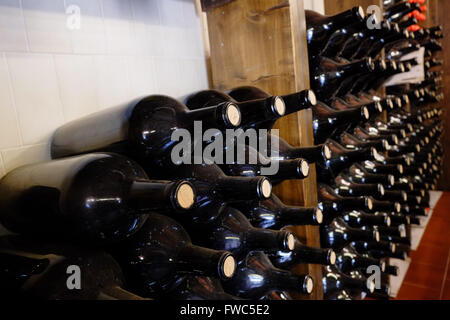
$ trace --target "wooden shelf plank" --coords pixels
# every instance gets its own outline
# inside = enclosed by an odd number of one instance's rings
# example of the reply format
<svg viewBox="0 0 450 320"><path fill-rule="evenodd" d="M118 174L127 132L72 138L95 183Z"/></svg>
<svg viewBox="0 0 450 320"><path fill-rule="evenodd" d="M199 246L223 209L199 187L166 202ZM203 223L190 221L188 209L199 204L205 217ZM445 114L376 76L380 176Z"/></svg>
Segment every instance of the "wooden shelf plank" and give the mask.
<svg viewBox="0 0 450 320"><path fill-rule="evenodd" d="M220 90L227 90L237 86L250 85L258 87L275 95L287 94L309 88L309 74L303 1L293 0L246 0L233 2L224 6L207 12L207 23L209 39L212 86ZM285 117L277 122L275 129L278 129L281 137L294 146L313 146L312 116L311 112L305 111ZM312 206L317 205L317 189L314 169L311 177L303 181L288 181L277 187L275 191L285 203L292 205L301 205ZM321 267L300 265L295 271L304 273L309 272L315 280L316 289L310 299L321 299L323 295L321 285ZM318 227L298 227L294 229L299 238L309 245L320 246Z"/></svg>

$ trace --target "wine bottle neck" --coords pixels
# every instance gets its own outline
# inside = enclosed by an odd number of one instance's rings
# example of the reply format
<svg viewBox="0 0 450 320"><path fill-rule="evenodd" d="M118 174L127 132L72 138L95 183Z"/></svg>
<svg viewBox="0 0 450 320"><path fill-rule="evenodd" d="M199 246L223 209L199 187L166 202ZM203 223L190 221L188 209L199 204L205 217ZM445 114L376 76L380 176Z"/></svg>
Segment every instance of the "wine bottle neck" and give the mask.
<svg viewBox="0 0 450 320"><path fill-rule="evenodd" d="M129 205L135 209L137 213L141 213L146 214L150 211L166 210L170 208L182 210L186 210L191 209L195 202L195 189L188 181L176 182L162 182L134 181L131 186L130 191Z"/></svg>
<svg viewBox="0 0 450 320"><path fill-rule="evenodd" d="M331 159L331 152L328 146L320 145L319 146L302 148L293 148L287 151L288 157L294 159L302 158L306 160L311 163L322 162Z"/></svg>
<svg viewBox="0 0 450 320"><path fill-rule="evenodd" d="M343 73L344 77L355 75L362 73L369 73L373 71L375 67L372 60L370 59L362 59L362 60L344 65L340 68L341 73Z"/></svg>
<svg viewBox="0 0 450 320"><path fill-rule="evenodd" d="M299 263L317 264L326 265L334 265L336 262L336 255L334 251L330 249L324 249L309 247L302 244L297 241L293 253L293 255L298 262Z"/></svg>
<svg viewBox="0 0 450 320"><path fill-rule="evenodd" d="M379 241L379 233L375 231L373 232L366 231L354 229L350 229L352 230L347 230L346 233L348 234L348 238L352 241Z"/></svg>
<svg viewBox="0 0 450 320"><path fill-rule="evenodd" d="M271 282L274 283L279 290L292 290L294 291L308 294L312 292L314 285L313 281L311 277L307 275L294 275L287 271L277 269L271 271L270 278Z"/></svg>
<svg viewBox="0 0 450 320"><path fill-rule="evenodd" d="M236 103L242 115L242 121L241 126L245 128L252 127L260 123L268 121L275 121L286 114L286 106L282 98L275 96L267 98Z"/></svg>
<svg viewBox="0 0 450 320"><path fill-rule="evenodd" d="M236 177L222 176L217 182L216 192L222 196L226 200L230 201L234 201L255 199L267 199L271 197L272 191L272 184L267 178L261 177L250 178L248 177Z"/></svg>
<svg viewBox="0 0 450 320"><path fill-rule="evenodd" d="M188 123L193 123L196 121L202 122L202 129L232 129L237 127L241 124L242 116L240 108L234 103L228 102L224 102L215 106L207 107L194 110L189 110L183 114L183 119Z"/></svg>
<svg viewBox="0 0 450 320"><path fill-rule="evenodd" d="M193 245L186 245L180 251L177 258L177 267L179 271L197 273L208 276L215 276L225 280L230 278L234 275L236 264L234 257L227 252L214 250Z"/></svg>
<svg viewBox="0 0 450 320"><path fill-rule="evenodd" d="M287 251L292 251L295 245L295 238L293 234L289 232L285 231L278 231L263 229L253 228L247 231L246 238L246 249L250 251L255 250L261 250L266 252Z"/></svg>
<svg viewBox="0 0 450 320"><path fill-rule="evenodd" d="M363 10L362 7L356 7L351 9L330 17L327 19L326 24L327 24L329 29L334 31L357 22L361 22L364 19L365 15Z"/></svg>
<svg viewBox="0 0 450 320"><path fill-rule="evenodd" d="M321 210L317 208L296 207L292 206L285 206L280 210L279 220L280 224L285 226L290 225L320 225L323 221L323 214Z"/></svg>
<svg viewBox="0 0 450 320"><path fill-rule="evenodd" d="M282 96L283 101L284 100L286 108L286 115L310 108L317 104L317 100L315 95L313 91L309 90L305 90L297 93Z"/></svg>
<svg viewBox="0 0 450 320"><path fill-rule="evenodd" d="M360 290L364 292L366 292L368 291L368 287L366 281L359 279L355 279L351 277L347 276L341 279L341 280L343 288L341 289L353 289Z"/></svg>
<svg viewBox="0 0 450 320"><path fill-rule="evenodd" d="M294 160L284 160L278 161L278 170L272 175L267 175L274 181L279 181L297 179L303 179L309 176L310 168L309 164L306 160L300 159L296 159Z"/></svg>

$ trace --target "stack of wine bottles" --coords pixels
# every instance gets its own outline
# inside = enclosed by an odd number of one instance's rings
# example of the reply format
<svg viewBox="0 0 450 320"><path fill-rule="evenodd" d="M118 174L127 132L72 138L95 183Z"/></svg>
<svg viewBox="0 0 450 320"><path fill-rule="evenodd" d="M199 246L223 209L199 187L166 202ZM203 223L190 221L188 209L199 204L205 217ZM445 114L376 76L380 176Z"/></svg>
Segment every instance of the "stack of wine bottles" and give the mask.
<svg viewBox="0 0 450 320"><path fill-rule="evenodd" d="M240 134L251 128L270 130L276 120L283 116L315 105L315 94L309 90L283 97L266 95L245 99L236 92L228 94L213 90L205 90L191 95L181 101L165 96L154 95L139 99L129 104L100 112L67 124L57 130L52 141L52 161L18 168L5 176L0 182L0 216L2 224L16 235L3 237L0 242L2 292L48 299L134 299L139 298L162 299L271 299L288 297L287 291L308 295L314 290L314 280L307 274L294 274L289 271L289 266L301 263L334 263L335 257L333 250L306 247L284 228L293 225L319 225L324 217L319 207L304 208L284 205L272 192L272 184L291 179L303 179L309 175L309 161L322 157L322 148L295 149L295 157L275 160L264 156L251 146L239 144ZM232 142L247 159L256 154L256 161L245 161L243 165L236 159L214 163L195 154L198 144L206 150L229 129L240 129ZM194 138L182 148L175 135L189 132ZM76 267L81 274L80 291L68 286L68 275L73 269L73 286L77 288ZM263 171L277 161L278 169L270 178L262 176ZM227 154L234 145L216 150L216 154ZM259 93L257 89L240 88L242 94ZM199 124L203 141L195 140ZM209 139L204 139L208 131L213 133Z"/></svg>
<svg viewBox="0 0 450 320"><path fill-rule="evenodd" d="M426 215L430 190L437 184L442 150L439 140L442 129L439 122L439 74L432 70L440 62L431 57L439 48L437 27L416 34L408 32L407 16L412 4L396 1L387 10L383 22L366 16L360 7L330 17L306 11L312 89L283 96L275 96L256 87L238 87L227 92L204 90L180 99L157 95L140 98L128 104L99 112L64 125L55 132L51 145L52 161L18 168L0 180L0 222L15 235L0 237L0 289L2 294L48 299L185 299L208 300L250 299L285 300L294 295L310 295L316 285L322 285L326 299L359 299L367 294L375 298L388 298L390 284L368 281L368 268L377 268L385 275L397 273L396 268L389 265L388 258L405 258L409 250L408 225L421 222L417 216ZM272 193L272 184L309 177L311 163L316 163L320 204L316 207L298 207L286 205ZM306 148L293 146L270 132L278 119L305 109L313 109L315 146ZM420 84L391 87L384 96L376 91L392 76L409 70L417 61L402 61L404 55L423 46L427 49L427 78ZM320 226L322 248L307 247L287 227L300 225ZM291 271L299 264L323 265L323 279ZM252 134L260 142L263 137L267 143L251 144ZM266 174L275 163L278 171ZM234 128L232 139L227 135Z"/></svg>
<svg viewBox="0 0 450 320"><path fill-rule="evenodd" d="M380 22L375 15L365 16L363 8L357 7L334 16L324 16L310 11L306 14L312 89L316 92L319 103L314 109L314 131L316 143L324 143L331 151L331 159L318 163L318 175L320 207L326 218L321 229L321 241L323 248L333 248L337 254L337 268L325 267L323 280L325 299L357 299L368 295L373 298L389 298L388 274L396 275L397 269L389 265L389 258L406 259L410 249L409 224L420 224L420 216L427 215L431 189L435 188L441 171L442 146L439 139L442 132L441 113L440 73L433 68L443 63L432 56L443 48L438 40L442 35L440 27L409 32L407 28L418 22L409 13L422 10L420 4L415 1L385 1L384 19ZM425 48L425 78L419 81L384 88L384 84L398 74L408 72L420 62L415 58L411 59L411 54L418 53L421 48ZM374 271L366 268L377 264L384 275L382 283L375 287L367 279Z"/></svg>

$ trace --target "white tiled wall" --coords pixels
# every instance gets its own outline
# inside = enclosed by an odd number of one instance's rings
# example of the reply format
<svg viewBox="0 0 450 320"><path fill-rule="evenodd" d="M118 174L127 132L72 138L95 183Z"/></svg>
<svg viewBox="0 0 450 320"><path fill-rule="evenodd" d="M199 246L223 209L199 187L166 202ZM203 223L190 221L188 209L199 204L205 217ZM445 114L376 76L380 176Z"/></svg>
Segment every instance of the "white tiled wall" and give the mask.
<svg viewBox="0 0 450 320"><path fill-rule="evenodd" d="M308 10L312 10L320 13L323 14L325 13L325 7L324 0L304 0L304 8Z"/></svg>
<svg viewBox="0 0 450 320"><path fill-rule="evenodd" d="M0 178L5 173L21 165L49 159L49 139L56 128L66 122L99 110L117 105L142 95L160 93L177 97L208 87L200 21L195 10L194 0L0 0ZM77 7L81 11L80 29L68 28L74 24Z"/></svg>

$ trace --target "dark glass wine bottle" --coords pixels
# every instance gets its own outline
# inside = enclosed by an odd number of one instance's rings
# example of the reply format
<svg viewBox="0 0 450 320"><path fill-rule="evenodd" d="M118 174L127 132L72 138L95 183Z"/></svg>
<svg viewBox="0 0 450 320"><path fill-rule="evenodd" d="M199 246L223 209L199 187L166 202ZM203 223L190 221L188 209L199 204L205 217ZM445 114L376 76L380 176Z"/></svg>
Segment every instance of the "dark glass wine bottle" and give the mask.
<svg viewBox="0 0 450 320"><path fill-rule="evenodd" d="M345 46L347 41L353 34L358 33L363 33L368 24L369 19L375 19L374 23L378 24L377 19L371 16L366 16L362 22L357 22L339 29L332 34L324 47L321 51L320 56L326 57L334 59L338 58L341 52Z"/></svg>
<svg viewBox="0 0 450 320"><path fill-rule="evenodd" d="M273 253L268 254L269 257L274 266L282 269L289 270L293 267L299 264L309 264L332 265L336 264L336 253L331 249L321 249L317 248L309 247L303 244L297 239L295 243L294 249L291 251L280 251Z"/></svg>
<svg viewBox="0 0 450 320"><path fill-rule="evenodd" d="M362 7L356 7L333 16L325 16L310 10L305 10L307 30L307 38L309 55L313 57L317 56L322 50L324 46L334 32L341 28L354 23L363 21L366 16Z"/></svg>
<svg viewBox="0 0 450 320"><path fill-rule="evenodd" d="M353 297L347 291L343 290L337 290L339 291L334 291L326 295L326 300L339 301L349 301L353 300Z"/></svg>
<svg viewBox="0 0 450 320"><path fill-rule="evenodd" d="M371 148L356 150L348 149L333 140L329 139L326 144L331 151L331 157L324 165L318 164L319 169L317 175L319 181L324 182L328 182L334 180L337 174L338 174L356 162L360 162L366 160L375 159L378 154L375 148Z"/></svg>
<svg viewBox="0 0 450 320"><path fill-rule="evenodd" d="M368 241L370 242L364 241L355 241L351 242L351 246L360 254L368 254L373 257L379 259L389 257L396 252L396 244L382 241L378 242Z"/></svg>
<svg viewBox="0 0 450 320"><path fill-rule="evenodd" d="M195 187L197 191L197 195L195 204L189 215L177 215L176 219L185 223L191 223L194 221L211 220L223 205L243 201L257 199L268 199L272 194L272 183L265 177L231 177L224 174L220 167L214 164L211 165L204 164L200 165L181 165L173 167L172 170L161 172L161 176L170 177L175 180L182 177L189 180Z"/></svg>
<svg viewBox="0 0 450 320"><path fill-rule="evenodd" d="M348 60L361 59L368 56L370 51L372 48L374 43L395 31L400 30L396 24L392 25L387 21L382 21L380 24L380 29L375 28L371 30L366 30L363 32L355 33L348 39L340 53L340 56ZM377 55L375 53L371 56L375 57Z"/></svg>
<svg viewBox="0 0 450 320"><path fill-rule="evenodd" d="M314 287L314 280L308 275L295 275L290 272L275 268L265 254L261 252L254 251L249 253L246 258L239 262L235 276L230 280L223 283L226 292L242 298L254 300L260 299L272 291L288 291L288 290L305 294L311 294Z"/></svg>
<svg viewBox="0 0 450 320"><path fill-rule="evenodd" d="M327 145L323 144L311 147L294 147L289 144L283 139L277 136L273 135L268 135L268 140L267 149L264 149L264 147L260 146L261 152L268 157L273 160L277 160L304 159L310 163L323 163L331 158L331 150Z"/></svg>
<svg viewBox="0 0 450 320"><path fill-rule="evenodd" d="M39 241L34 238L28 238L21 236L8 236L0 238L0 265L1 295L17 296L22 298L45 300L145 300L142 298L125 290L125 281L119 264L107 253L91 249L81 248L66 244L57 244ZM75 272L75 266L81 275L79 283L71 282L69 276ZM68 284L75 285L77 289L72 289Z"/></svg>
<svg viewBox="0 0 450 320"><path fill-rule="evenodd" d="M363 59L358 61L345 64L339 64L329 59L323 58L318 63L317 68L312 68L311 86L319 99L326 102L337 94L340 88L347 82L352 80L356 76L361 74L373 72L375 68L372 59Z"/></svg>
<svg viewBox="0 0 450 320"><path fill-rule="evenodd" d="M412 9L412 4L407 1L400 1L397 3L395 3L385 8L383 14L386 19L388 19L401 12L407 9Z"/></svg>
<svg viewBox="0 0 450 320"><path fill-rule="evenodd" d="M244 129L254 128L255 129L271 129L276 121L282 116L286 115L286 106L282 98L278 96L271 96L260 99L253 99L249 101L238 102L226 93L216 90L204 90L192 94L185 98L184 102L189 109L194 110L201 110L216 105L226 103L231 103L237 106L240 111L241 116L240 127Z"/></svg>
<svg viewBox="0 0 450 320"><path fill-rule="evenodd" d="M303 110L311 108L317 104L317 100L315 94L312 90L304 90L299 92L291 94L285 95L280 96L283 100L285 104L285 115L287 115ZM271 95L263 90L259 88L251 86L244 86L235 88L228 92L229 97L230 96L238 102L243 102L255 100L260 99L266 99L271 97Z"/></svg>
<svg viewBox="0 0 450 320"><path fill-rule="evenodd" d="M364 168L367 171L374 174L387 175L392 175L395 177L399 177L403 175L403 169L404 171L403 165L385 165L379 164L373 161L364 161L360 166Z"/></svg>
<svg viewBox="0 0 450 320"><path fill-rule="evenodd" d="M371 211L373 208L373 200L368 197L343 197L336 194L333 188L323 184L319 184L318 189L319 207L324 206L327 208L330 206L335 213L341 213L346 211L357 210L367 210ZM321 208L321 209L327 217L327 213Z"/></svg>
<svg viewBox="0 0 450 320"><path fill-rule="evenodd" d="M367 141L379 140L383 139L387 140L390 145L397 145L399 142L399 138L395 135L384 135L380 134L377 130L372 130L374 131L370 132L358 126L358 127L354 128L353 134L360 139Z"/></svg>
<svg viewBox="0 0 450 320"><path fill-rule="evenodd" d="M285 205L279 198L272 194L272 197L266 200L244 201L232 205L235 207L247 216L252 225L259 228L279 230L287 226L304 225L320 225L323 220L323 213L318 207L301 207Z"/></svg>
<svg viewBox="0 0 450 320"><path fill-rule="evenodd" d="M288 231L280 231L256 228L252 226L250 222L243 213L233 208L223 206L216 218L211 220L200 223L196 222L185 226L191 235L194 242L200 245L207 246L217 250L225 250L229 251L239 260L245 256L250 251L254 251L275 252L280 250L285 251L291 251L294 249L295 239L294 235Z"/></svg>
<svg viewBox="0 0 450 320"><path fill-rule="evenodd" d="M239 298L231 295L225 292L219 279L215 278L195 275L189 275L182 278L182 280L178 286L172 291L165 293L161 298L172 300L208 301L215 300L213 301L226 300L242 300Z"/></svg>
<svg viewBox="0 0 450 320"><path fill-rule="evenodd" d="M342 215L343 220L351 227L356 228L360 228L366 226L389 226L391 222L389 216L378 216L371 214L364 213L357 211L352 211Z"/></svg>
<svg viewBox="0 0 450 320"><path fill-rule="evenodd" d="M230 176L255 177L262 176L264 175L270 177L272 183L276 184L288 180L304 179L308 177L310 172L310 165L305 159L292 159L286 160L274 159L270 159L264 156L255 149L247 145L242 146L238 145L238 148L243 148L246 154L244 158L231 161L224 161L225 164L219 165L225 173Z"/></svg>
<svg viewBox="0 0 450 320"><path fill-rule="evenodd" d="M356 183L371 184L382 184L385 188L395 185L396 181L394 175L375 174L371 173L361 166L357 164L353 164L348 170L348 176L350 180Z"/></svg>
<svg viewBox="0 0 450 320"><path fill-rule="evenodd" d="M402 205L398 202L384 201L377 200L373 198L371 198L372 203L373 207L371 211L375 211L390 212L400 213L402 209Z"/></svg>
<svg viewBox="0 0 450 320"><path fill-rule="evenodd" d="M171 218L157 214L151 214L139 232L129 239L111 248L111 251L122 267L128 284L136 292L146 297L155 297L174 290L180 283L184 275L199 275L217 277L224 279L229 279L233 277L236 267L236 262L233 256L227 251L220 251L193 245L188 234L182 226Z"/></svg>
<svg viewBox="0 0 450 320"><path fill-rule="evenodd" d="M362 140L351 134L347 132L345 132L340 135L340 141L343 146L347 148L352 149L350 148L357 149L374 148L378 151L384 151L388 150L390 146L388 141L384 139L375 140L371 141L366 141Z"/></svg>
<svg viewBox="0 0 450 320"><path fill-rule="evenodd" d="M349 177L344 174L340 174L335 180L335 184L336 186L335 190L337 194L343 197L356 197L367 196L382 197L386 192L382 184L360 184L352 182L350 177Z"/></svg>
<svg viewBox="0 0 450 320"><path fill-rule="evenodd" d="M350 276L343 273L338 270L337 267L327 266L323 268L323 275L322 283L324 291L325 299L327 299L332 295L337 292L344 290L359 290L363 292L373 292L374 288L372 283L369 284L368 282L360 279L355 279Z"/></svg>
<svg viewBox="0 0 450 320"><path fill-rule="evenodd" d="M86 153L101 151L113 152L130 156L141 164L146 163L155 167L165 167L173 164L171 153L173 149L180 141L172 139L172 134L180 129L188 130L193 136L194 130L194 121L200 121L203 130L212 129L226 130L238 127L241 122L241 114L238 107L231 102L222 102L212 106L192 111L175 99L165 96L159 96L155 95L140 99L126 105L101 111L66 124L59 128L55 133L52 140L51 150L53 158L59 158Z"/></svg>
<svg viewBox="0 0 450 320"><path fill-rule="evenodd" d="M178 212L184 214L194 206L196 192L194 186L186 181L175 182L167 181L150 181L142 168L133 161L119 155L98 153L68 158L22 167L12 171L0 181L0 188L2 196L0 200L1 222L10 230L18 233L39 235L44 237L56 237L85 242L95 245L103 242L120 241L135 233L145 222L148 212Z"/></svg>
<svg viewBox="0 0 450 320"><path fill-rule="evenodd" d="M373 279L369 279L365 276L363 271L358 270L351 270L346 274L350 277L355 280L358 280L366 284L367 289L365 290L359 289L361 288L356 288L348 289L349 294L350 293L353 298L353 300L364 300L367 296L367 294L370 294L375 292L375 280Z"/></svg>
<svg viewBox="0 0 450 320"><path fill-rule="evenodd" d="M316 144L324 143L328 139L337 136L351 127L368 120L370 116L368 109L364 106L360 108L350 109L343 111L333 109L320 101L312 110L313 112L313 123L314 139Z"/></svg>
<svg viewBox="0 0 450 320"><path fill-rule="evenodd" d="M354 241L374 241L378 242L380 240L380 236L378 231L370 232L359 230L355 228L351 228L346 224L344 220L340 218L336 218L330 225L326 226L321 226L321 246L324 248L331 248L338 251L349 244Z"/></svg>
<svg viewBox="0 0 450 320"><path fill-rule="evenodd" d="M259 300L272 301L284 301L293 300L293 298L285 291L272 291L267 294L261 299Z"/></svg>
<svg viewBox="0 0 450 320"><path fill-rule="evenodd" d="M369 293L368 296L368 297L373 298L379 300L390 300L391 298L391 289L389 284L383 282L382 284L381 282L380 288L375 288L375 290L373 293Z"/></svg>
<svg viewBox="0 0 450 320"><path fill-rule="evenodd" d="M343 248L341 252L337 253L337 257L336 264L340 271L347 273L353 270L362 269L366 270L370 266L379 266L386 265L378 259L367 257L357 253L355 249L351 245Z"/></svg>

